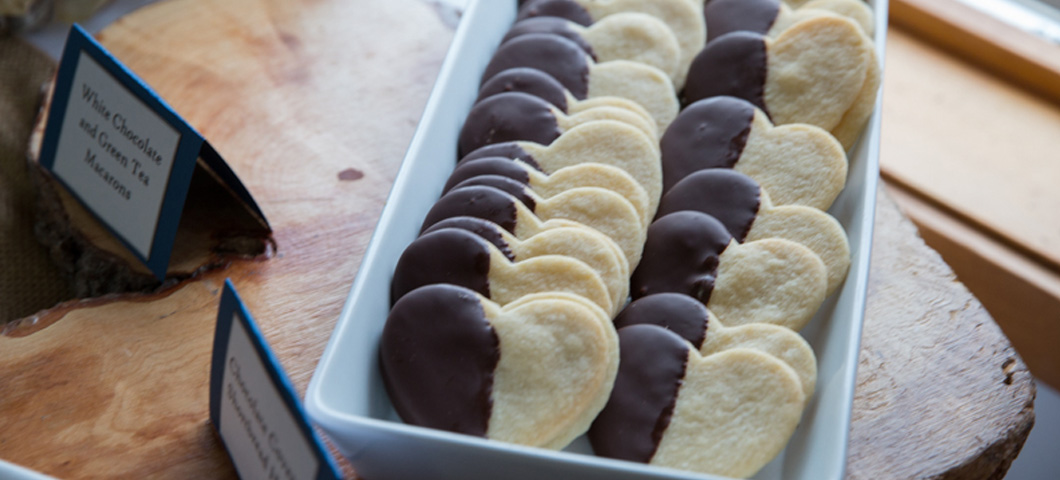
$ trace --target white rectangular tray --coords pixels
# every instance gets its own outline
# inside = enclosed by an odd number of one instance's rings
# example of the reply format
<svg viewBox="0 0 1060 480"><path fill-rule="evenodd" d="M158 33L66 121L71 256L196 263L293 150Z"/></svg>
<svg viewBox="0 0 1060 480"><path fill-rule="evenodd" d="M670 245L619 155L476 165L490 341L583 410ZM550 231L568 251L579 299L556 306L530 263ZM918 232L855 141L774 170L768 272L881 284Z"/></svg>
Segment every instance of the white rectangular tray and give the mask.
<svg viewBox="0 0 1060 480"><path fill-rule="evenodd" d="M326 432L363 478L505 479L639 479L674 478L707 479L716 477L591 456L588 442L581 438L563 452L518 446L403 424L394 411L379 376L377 343L389 310L389 285L396 262L405 247L417 237L421 221L438 197L454 164L458 132L475 99L481 73L515 17L516 1L473 0L462 18L449 51L335 329L308 388L305 401L310 417ZM830 211L846 229L852 250L852 264L844 285L823 306L811 323L801 332L819 356L817 389L785 451L753 478L761 480L780 479L826 480L843 478L867 283L878 174L880 100L864 134L852 152L847 186ZM876 15L876 41L878 56L882 62L887 16L887 0L870 1Z"/></svg>

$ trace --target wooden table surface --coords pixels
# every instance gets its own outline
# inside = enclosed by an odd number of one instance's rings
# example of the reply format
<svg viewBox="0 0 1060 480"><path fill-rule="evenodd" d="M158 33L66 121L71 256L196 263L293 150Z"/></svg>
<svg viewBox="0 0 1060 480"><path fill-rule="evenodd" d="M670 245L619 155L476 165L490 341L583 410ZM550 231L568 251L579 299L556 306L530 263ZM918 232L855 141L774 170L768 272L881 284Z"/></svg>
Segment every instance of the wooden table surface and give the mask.
<svg viewBox="0 0 1060 480"><path fill-rule="evenodd" d="M242 261L150 296L127 295L65 304L34 316L35 324L0 337L0 457L61 478L229 478L235 476L207 421L209 359L219 291L225 277L232 278L299 392L303 393L332 329L452 35L431 5L415 0L381 2L332 0L236 1L171 0L136 11L107 28L98 38L119 58L140 75L213 144L239 174L273 224L277 248L272 258ZM1001 478L1033 424L1033 384L1024 364L977 300L953 276L952 271L918 237L913 227L885 195L879 201L869 294L849 445L848 478Z"/></svg>

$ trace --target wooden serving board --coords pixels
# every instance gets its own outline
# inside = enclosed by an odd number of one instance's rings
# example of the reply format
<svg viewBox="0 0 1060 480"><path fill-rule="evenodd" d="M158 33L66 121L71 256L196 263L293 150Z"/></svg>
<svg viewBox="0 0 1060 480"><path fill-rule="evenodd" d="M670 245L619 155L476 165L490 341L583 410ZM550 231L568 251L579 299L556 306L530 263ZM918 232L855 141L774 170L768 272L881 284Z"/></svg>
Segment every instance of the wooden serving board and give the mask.
<svg viewBox="0 0 1060 480"><path fill-rule="evenodd" d="M430 6L417 0L293 1L230 0L226 2L170 0L137 11L107 28L97 37L214 145L251 192L273 226L276 250L270 259L238 262L154 296L111 297L84 303L73 302L45 312L14 335L40 330L24 337L0 337L0 457L64 478L213 478L230 475L228 463L207 422L209 360L220 289L225 277L231 277L301 395L327 342L453 33Z"/></svg>
<svg viewBox="0 0 1060 480"><path fill-rule="evenodd" d="M61 478L234 478L234 473L208 422L208 373L218 298L224 278L231 277L301 395L329 337L452 35L428 3L415 0L228 0L169 0L140 10L108 27L99 37L103 44L151 85L220 151L256 198L275 230L276 250L272 258L235 262L158 294L115 296L67 304L45 311L0 338L0 457ZM921 241L889 200L882 198L876 229L874 258L848 459L849 478L999 478L1020 447L1033 420L1033 385L1025 367L977 301L953 279L952 272Z"/></svg>

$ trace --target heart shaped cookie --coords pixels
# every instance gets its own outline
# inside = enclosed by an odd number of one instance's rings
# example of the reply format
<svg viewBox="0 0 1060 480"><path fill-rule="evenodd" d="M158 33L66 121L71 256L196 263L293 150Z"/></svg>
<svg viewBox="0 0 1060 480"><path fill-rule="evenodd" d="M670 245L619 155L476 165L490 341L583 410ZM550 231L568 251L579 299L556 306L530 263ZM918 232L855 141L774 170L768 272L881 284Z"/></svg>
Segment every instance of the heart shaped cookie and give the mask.
<svg viewBox="0 0 1060 480"><path fill-rule="evenodd" d="M553 77L577 98L582 99L604 96L616 96L631 100L641 105L654 119L659 131L663 131L678 112L676 92L670 79L664 72L644 64L625 60L619 60L597 63L577 44L562 36L551 34L532 33L516 37L501 45L487 66L482 79L483 84L500 72L517 67L528 67L541 70Z"/></svg>
<svg viewBox="0 0 1060 480"><path fill-rule="evenodd" d="M705 356L735 348L746 348L766 353L782 361L792 368L799 378L803 392L808 399L814 392L816 380L816 359L812 348L801 336L790 329L771 324L753 323L740 324L738 319L733 320L734 327L726 327L712 312L696 299L680 293L660 293L643 297L627 305L614 320L615 327L619 329L630 325L645 324L658 325L676 333L689 342Z"/></svg>
<svg viewBox="0 0 1060 480"><path fill-rule="evenodd" d="M466 119L458 138L458 158L482 146L514 140L525 140L548 145L564 132L579 124L597 120L614 120L626 123L639 129L651 138L657 137L658 133L653 123L646 121L635 113L618 107L602 106L582 111L573 115L568 115L543 99L530 94L519 92L508 92L491 96L475 104Z"/></svg>
<svg viewBox="0 0 1060 480"><path fill-rule="evenodd" d="M632 269L639 263L645 235L641 220L630 203L612 191L594 187L582 187L568 190L547 199L541 199L523 185L504 177L494 176L484 176L468 180L475 183L462 188L455 188L439 199L426 216L423 230L443 219L458 216L470 216L490 220L512 233L518 238L525 239L540 230L542 221L565 220L592 228L607 236L618 245ZM497 185L520 195L517 198ZM493 180L491 184L476 183ZM525 229L517 228L522 223Z"/></svg>
<svg viewBox="0 0 1060 480"><path fill-rule="evenodd" d="M762 186L776 205L802 205L827 210L844 187L848 168L845 152L839 142L825 130L808 124L791 124L774 127L763 112L745 100L726 96L719 96L698 101L685 108L668 128L661 139L661 148L664 192L693 172L711 168L730 168L749 176Z"/></svg>
<svg viewBox="0 0 1060 480"><path fill-rule="evenodd" d="M584 432L608 398L617 368L617 337L605 313L577 296L559 293L534 294L502 307L468 289L450 285L433 285L416 289L400 299L390 312L380 339L380 366L384 384L394 407L403 420L411 424L527 445L559 449Z"/></svg>
<svg viewBox="0 0 1060 480"><path fill-rule="evenodd" d="M479 158L497 156L518 159L550 175L562 168L587 163L609 165L623 170L636 180L647 193L651 205L648 211L655 211L662 188L662 173L657 143L638 130L624 123L610 120L600 120L579 125L565 132L548 146L524 141L498 143L480 148L463 157L461 162Z"/></svg>
<svg viewBox="0 0 1060 480"><path fill-rule="evenodd" d="M456 185L453 189L476 185L486 185L502 190L512 195L542 218L564 218L580 222L590 226L600 223L599 216L613 214L619 215L608 222L623 227L629 226L625 219L631 211L624 206L629 205L640 224L641 229L645 231L651 219L643 215L641 209L636 207L628 200L611 189L599 187L575 187L561 191L550 197L544 198L528 185L512 178L501 175L486 174L469 178ZM596 189L601 189L615 194L615 196L608 195L606 200L587 201L586 205L589 209L576 213L566 207L570 198L582 197L589 198L597 197L595 193ZM609 212L600 212L606 208ZM616 204L613 208L607 205ZM620 197L624 202L619 202Z"/></svg>
<svg viewBox="0 0 1060 480"><path fill-rule="evenodd" d="M620 363L611 397L589 430L589 440L598 455L711 474L743 478L753 475L783 449L799 422L806 399L795 372L784 363L770 355L755 350L736 348L705 356L676 334L659 326L641 324L619 329Z"/></svg>
<svg viewBox="0 0 1060 480"><path fill-rule="evenodd" d="M799 331L811 319L824 300L827 274L823 263L812 251L797 243L781 239L769 239L739 244L718 220L709 215L694 211L680 211L657 219L649 228L641 262L632 275L630 291L634 300L657 293L676 292L693 297L726 321L744 323L769 323Z"/></svg>
<svg viewBox="0 0 1060 480"><path fill-rule="evenodd" d="M475 234L496 246L501 253L514 262L545 255L558 255L570 257L583 262L599 274L607 288L613 305L625 304L628 294L629 278L630 272L628 264L619 247L607 237L593 229L580 226L562 226L544 230L524 240L520 240L499 226L486 220L472 217L454 217L440 221L426 230L424 234L443 229L454 228L466 230Z"/></svg>
<svg viewBox="0 0 1060 480"><path fill-rule="evenodd" d="M655 67L669 76L676 83L681 53L679 44L671 29L658 18L642 13L627 12L608 16L587 27L561 17L539 16L517 21L502 40L501 44L513 38L530 33L548 33L563 36L578 44L598 62L617 60L629 60Z"/></svg>
<svg viewBox="0 0 1060 480"><path fill-rule="evenodd" d="M682 85L690 62L706 41L706 28L702 15L701 6L687 0L530 0L521 5L517 19L523 19L535 16L559 16L583 25L588 25L613 15L634 12L644 13L656 17L668 26L673 33L680 47L680 57L676 85Z"/></svg>
<svg viewBox="0 0 1060 480"><path fill-rule="evenodd" d="M434 284L451 284L468 288L499 304L504 305L530 293L559 291L573 293L589 300L607 312L614 312L616 308L602 279L593 269L579 260L559 255L544 255L513 263L491 243L468 231L459 229L442 229L421 236L407 246L398 260L391 286L391 298L394 303L416 288Z"/></svg>
<svg viewBox="0 0 1060 480"><path fill-rule="evenodd" d="M519 160L505 157L483 157L459 163L448 179L443 189L443 195L461 182L481 175L498 175L513 179L529 187L536 193L545 198L549 198L567 190L580 187L598 187L613 191L629 201L643 220L644 229L655 214L647 193L628 173L616 167L594 163L585 163L562 168L550 174L546 174Z"/></svg>
<svg viewBox="0 0 1060 480"><path fill-rule="evenodd" d="M852 147L873 108L880 82L879 67L872 42L852 20L834 15L825 15L802 21L790 27L774 40L761 34L742 31L723 35L710 42L696 57L691 66L684 94L688 103L713 96L728 95L746 99L764 111L775 124L806 123L818 126L832 133L848 151Z"/></svg>
<svg viewBox="0 0 1060 480"><path fill-rule="evenodd" d="M518 67L505 70L495 75L482 85L476 103L497 94L508 92L521 92L531 94L547 101L564 112L572 115L588 110L605 106L625 109L649 123L654 122L653 117L641 106L635 102L624 98L604 96L580 100L575 98L563 85L546 73L536 69L527 67Z"/></svg>
<svg viewBox="0 0 1060 480"><path fill-rule="evenodd" d="M740 243L771 238L786 239L806 246L818 256L827 268L827 290L829 294L837 288L845 277L850 264L850 251L845 232L837 220L826 213L814 208L796 205L774 206L766 192L751 178L734 170L722 169L711 169L694 172L675 184L660 201L657 218L679 211L692 210L709 214L721 221Z"/></svg>
<svg viewBox="0 0 1060 480"><path fill-rule="evenodd" d="M707 26L708 42L725 34L737 31L748 31L775 38L796 23L821 15L840 15L855 21L867 35L871 36L874 29L872 10L866 3L856 0L815 0L794 8L779 0L713 0L704 5L704 16Z"/></svg>

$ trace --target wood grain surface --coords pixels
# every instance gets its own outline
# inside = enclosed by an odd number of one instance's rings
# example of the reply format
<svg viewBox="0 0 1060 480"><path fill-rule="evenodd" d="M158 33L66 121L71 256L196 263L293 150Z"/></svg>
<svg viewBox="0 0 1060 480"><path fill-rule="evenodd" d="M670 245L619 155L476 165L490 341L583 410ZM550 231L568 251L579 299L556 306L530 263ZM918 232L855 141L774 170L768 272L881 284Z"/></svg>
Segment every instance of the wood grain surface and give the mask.
<svg viewBox="0 0 1060 480"><path fill-rule="evenodd" d="M1003 479L1011 461L1017 456L1033 424L1035 388L1029 371L985 309L955 277L949 266L918 236L916 227L905 218L887 195L879 195L872 262L848 453L848 478L872 480L920 478L949 479Z"/></svg>
<svg viewBox="0 0 1060 480"><path fill-rule="evenodd" d="M215 2L174 0L151 5L111 25L99 37L109 50L131 67L215 146L254 196L275 229L276 252L270 260L234 262L229 268L185 283L161 295L141 298L112 297L83 304L73 303L36 315L34 329L53 324L27 337L0 337L0 457L63 478L225 478L233 474L207 423L209 358L220 285L230 276L302 395L336 320L368 240L453 34L427 4L415 0L373 1L241 1Z"/></svg>
<svg viewBox="0 0 1060 480"><path fill-rule="evenodd" d="M234 473L207 422L209 358L219 292L225 277L231 277L301 395L337 318L370 235L452 35L426 3L413 0L374 1L312 0L206 2L201 0L172 0L137 11L101 33L102 43L140 75L217 147L258 201L275 230L276 254L268 260L240 261L152 296L117 296L65 304L36 316L0 339L0 457L61 478L234 478ZM1033 386L1025 367L982 309L933 252L926 248L889 200L882 199L877 220L875 250L847 469L850 478L997 478L1018 451L1032 419Z"/></svg>

